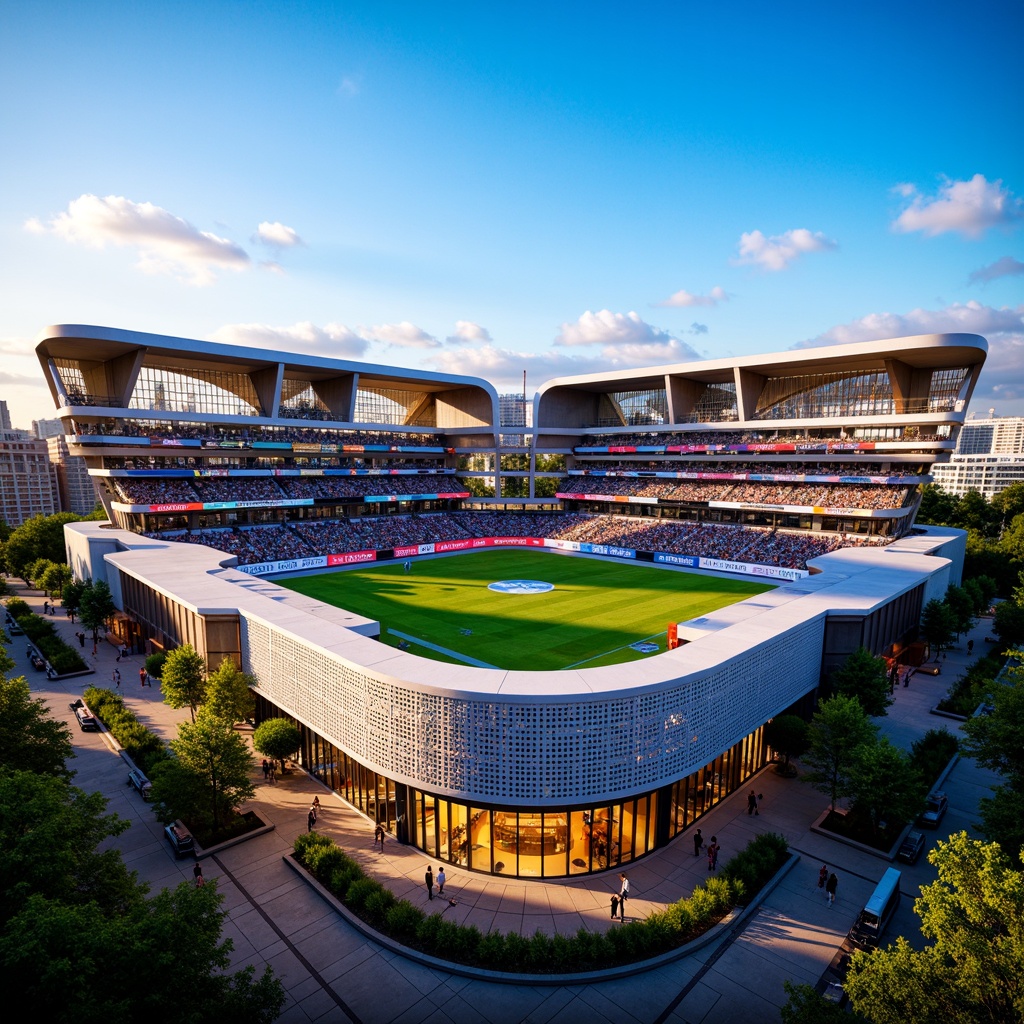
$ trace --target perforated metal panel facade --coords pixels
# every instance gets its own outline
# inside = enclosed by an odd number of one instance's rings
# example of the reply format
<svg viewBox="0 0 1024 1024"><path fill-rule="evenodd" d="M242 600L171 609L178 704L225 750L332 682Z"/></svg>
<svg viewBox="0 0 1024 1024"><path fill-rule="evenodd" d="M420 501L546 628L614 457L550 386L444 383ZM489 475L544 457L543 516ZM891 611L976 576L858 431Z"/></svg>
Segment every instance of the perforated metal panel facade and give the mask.
<svg viewBox="0 0 1024 1024"><path fill-rule="evenodd" d="M650 791L695 771L818 684L824 618L812 619L708 670L630 694L627 687L603 697L532 696L513 700L458 698L418 689L351 664L256 617L242 615L242 666L255 676L261 695L367 766L387 776L440 794L513 806L535 806L588 799L610 799Z"/></svg>

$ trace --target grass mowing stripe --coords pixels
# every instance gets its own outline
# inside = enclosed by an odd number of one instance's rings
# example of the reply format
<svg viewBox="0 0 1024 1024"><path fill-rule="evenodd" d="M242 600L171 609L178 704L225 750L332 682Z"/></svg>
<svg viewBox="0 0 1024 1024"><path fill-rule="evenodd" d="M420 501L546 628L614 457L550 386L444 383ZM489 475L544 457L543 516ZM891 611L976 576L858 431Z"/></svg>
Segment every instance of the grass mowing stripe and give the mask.
<svg viewBox="0 0 1024 1024"><path fill-rule="evenodd" d="M649 657L628 647L641 639L661 635L670 621L686 621L773 587L762 583L705 576L629 563L617 563L524 550L489 550L415 562L413 571L406 575L400 562L278 581L281 585L381 622L382 630L394 629L460 655L509 669L556 670L592 661L613 664ZM486 589L489 583L505 579L537 579L555 584L554 591L528 595L497 593Z"/></svg>

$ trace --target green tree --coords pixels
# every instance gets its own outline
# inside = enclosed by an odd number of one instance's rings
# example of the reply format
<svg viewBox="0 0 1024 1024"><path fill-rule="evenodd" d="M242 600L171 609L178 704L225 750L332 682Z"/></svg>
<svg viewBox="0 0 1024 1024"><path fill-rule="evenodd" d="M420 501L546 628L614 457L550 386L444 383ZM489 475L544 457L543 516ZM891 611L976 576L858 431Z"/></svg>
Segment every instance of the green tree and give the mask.
<svg viewBox="0 0 1024 1024"><path fill-rule="evenodd" d="M980 798L979 811L982 829L989 840L998 843L1003 850L1008 852L1024 851L1024 791L1006 783L992 787L992 796Z"/></svg>
<svg viewBox="0 0 1024 1024"><path fill-rule="evenodd" d="M1010 683L993 685L991 696L991 713L969 718L962 726L961 750L964 754L975 759L981 765L1004 776L1014 788L1024 791L1024 669L1017 667L1008 670ZM1024 651L1012 651L1011 657L1024 660Z"/></svg>
<svg viewBox="0 0 1024 1024"><path fill-rule="evenodd" d="M934 599L926 604L923 610L921 624L921 635L933 653L937 655L943 648L951 645L955 631L955 620L951 610L944 602Z"/></svg>
<svg viewBox="0 0 1024 1024"><path fill-rule="evenodd" d="M6 678L11 661L1 647L3 655L0 665L4 675L0 680L0 764L12 769L28 771L41 775L57 776L69 780L73 774L66 766L66 761L74 756L70 732L65 724L52 718L44 700L31 698L29 685L24 677Z"/></svg>
<svg viewBox="0 0 1024 1024"><path fill-rule="evenodd" d="M922 492L921 502L916 518L918 522L934 525L952 525L956 508L956 497L943 490L939 485L926 485Z"/></svg>
<svg viewBox="0 0 1024 1024"><path fill-rule="evenodd" d="M231 725L201 712L194 722L180 724L177 737L168 744L182 768L203 780L207 796L206 810L213 832L218 832L228 819L233 809L254 795L255 789L252 783L253 758L246 743L233 729Z"/></svg>
<svg viewBox="0 0 1024 1024"><path fill-rule="evenodd" d="M849 785L853 813L869 823L873 832L877 834L883 822L905 822L912 819L922 810L927 790L922 778L906 753L892 744L886 736L873 743L865 743L854 750Z"/></svg>
<svg viewBox="0 0 1024 1024"><path fill-rule="evenodd" d="M783 763L777 767L780 775L796 774L790 765L790 757L799 758L809 747L809 725L801 716L790 714L778 715L765 725L765 740L772 749L783 756Z"/></svg>
<svg viewBox="0 0 1024 1024"><path fill-rule="evenodd" d="M1013 870L998 844L979 842L962 832L938 842L927 858L938 870L938 880L923 887L913 909L921 920L921 934L931 942L917 952L903 936L893 945L870 953L858 952L853 956L845 987L854 1009L876 1024L903 1024L907 1021L1004 1024L1024 1018L1024 874Z"/></svg>
<svg viewBox="0 0 1024 1024"><path fill-rule="evenodd" d="M38 515L14 529L4 545L4 561L9 572L14 576L25 578L28 566L41 557L58 563L66 562L66 550L63 528L65 524L80 521L81 517L73 513L59 513L51 516Z"/></svg>
<svg viewBox="0 0 1024 1024"><path fill-rule="evenodd" d="M109 586L106 582L87 580L83 588L80 600L79 614L83 627L92 633L94 644L98 638L98 632L101 627L105 627L114 614L116 609Z"/></svg>
<svg viewBox="0 0 1024 1024"><path fill-rule="evenodd" d="M231 659L225 659L209 677L206 684L205 702L203 706L204 712L231 724L248 720L255 714L255 698L251 689L254 684L253 678L239 669Z"/></svg>
<svg viewBox="0 0 1024 1024"><path fill-rule="evenodd" d="M1024 483L1015 483L994 495L991 502L994 520L1003 524L1011 522L1017 515L1024 514Z"/></svg>
<svg viewBox="0 0 1024 1024"><path fill-rule="evenodd" d="M206 666L203 659L190 644L185 644L168 653L161 674L161 688L165 702L171 707L177 709L189 707L192 721L195 722L197 709L204 702L206 695Z"/></svg>
<svg viewBox="0 0 1024 1024"><path fill-rule="evenodd" d="M847 657L844 663L832 673L831 682L835 693L857 699L867 714L873 717L886 715L886 709L892 702L888 677L888 669L884 659L873 655L863 646Z"/></svg>
<svg viewBox="0 0 1024 1024"><path fill-rule="evenodd" d="M954 629L957 636L972 629L975 623L973 612L973 601L970 595L962 588L951 584L947 589L944 601L952 612L954 623Z"/></svg>
<svg viewBox="0 0 1024 1024"><path fill-rule="evenodd" d="M38 581L40 586L49 596L54 597L63 593L64 586L73 579L70 567L65 564L50 563Z"/></svg>
<svg viewBox="0 0 1024 1024"><path fill-rule="evenodd" d="M253 733L253 746L256 751L272 759L281 761L283 772L285 759L293 755L297 750L301 741L301 736L297 727L285 718L271 718L260 724Z"/></svg>
<svg viewBox="0 0 1024 1024"><path fill-rule="evenodd" d="M992 628L994 632L1004 647L1016 647L1024 643L1024 605L1019 604L1015 601L1001 601L996 607Z"/></svg>
<svg viewBox="0 0 1024 1024"><path fill-rule="evenodd" d="M73 579L64 585L62 592L62 602L65 609L73 614L77 614L80 609L86 585L85 581Z"/></svg>
<svg viewBox="0 0 1024 1024"><path fill-rule="evenodd" d="M117 850L97 851L98 844L125 831L131 823L114 815L104 815L106 800L98 793L87 794L69 784L65 778L12 768L0 766L0 847L4 850L0 863L0 924L6 930L11 918L23 911L32 895L67 904L95 903L104 913L122 913L139 898L132 873L126 869Z"/></svg>
<svg viewBox="0 0 1024 1024"><path fill-rule="evenodd" d="M849 1012L846 1008L827 1000L808 984L795 984L787 980L783 982L784 990L790 999L780 1008L781 1024L868 1024L861 1015Z"/></svg>
<svg viewBox="0 0 1024 1024"><path fill-rule="evenodd" d="M28 579L36 589L43 589L41 582L43 576L48 569L57 563L45 558L38 558L32 562L26 568L26 574Z"/></svg>
<svg viewBox="0 0 1024 1024"><path fill-rule="evenodd" d="M802 759L812 770L803 777L816 788L829 796L833 812L837 799L850 794L850 776L854 762L854 753L860 745L875 741L877 729L856 699L838 694L820 704L812 719L810 727L810 748Z"/></svg>
<svg viewBox="0 0 1024 1024"><path fill-rule="evenodd" d="M951 525L961 529L968 530L972 529L986 535L990 533L995 517L988 501L976 489L969 489L957 502Z"/></svg>

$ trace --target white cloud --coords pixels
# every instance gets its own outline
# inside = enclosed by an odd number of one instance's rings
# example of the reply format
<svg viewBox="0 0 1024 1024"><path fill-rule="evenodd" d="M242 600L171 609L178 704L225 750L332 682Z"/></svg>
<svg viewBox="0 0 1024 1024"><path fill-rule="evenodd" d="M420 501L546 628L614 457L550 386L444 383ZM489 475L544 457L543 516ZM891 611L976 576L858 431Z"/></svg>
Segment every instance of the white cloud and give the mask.
<svg viewBox="0 0 1024 1024"><path fill-rule="evenodd" d="M480 343L489 344L493 341L488 330L480 325L470 321L460 320L456 322L454 334L447 336L446 343L453 345L468 345Z"/></svg>
<svg viewBox="0 0 1024 1024"><path fill-rule="evenodd" d="M421 349L438 348L441 343L434 337L410 322L405 321L395 324L383 324L370 327L359 327L357 333L368 341L373 342L381 342L394 347Z"/></svg>
<svg viewBox="0 0 1024 1024"><path fill-rule="evenodd" d="M1024 274L1024 263L1010 256L1005 256L997 261L970 274L969 279L971 283L981 282L987 283L1002 277Z"/></svg>
<svg viewBox="0 0 1024 1024"><path fill-rule="evenodd" d="M715 286L707 295L694 294L684 290L679 290L667 299L655 305L661 307L672 307L715 306L722 302L728 301L729 297L725 290L719 286Z"/></svg>
<svg viewBox="0 0 1024 1024"><path fill-rule="evenodd" d="M634 311L623 314L604 309L597 312L586 311L573 323L563 323L554 344L558 346L576 346L601 345L606 353L613 358L626 359L630 366L643 364L629 362L631 357L625 353L643 351L664 353L664 362L700 358L696 353L666 331L648 324Z"/></svg>
<svg viewBox="0 0 1024 1024"><path fill-rule="evenodd" d="M274 248L291 248L305 245L304 241L293 228L287 226L280 222L260 222L254 240Z"/></svg>
<svg viewBox="0 0 1024 1024"><path fill-rule="evenodd" d="M1009 226L1024 215L1024 204L1003 187L1001 180L990 182L981 174L976 174L968 181L946 181L939 189L937 197L923 197L916 189L901 193L912 202L893 223L894 230L902 232L920 231L930 238L953 230L967 237L976 238L992 227Z"/></svg>
<svg viewBox="0 0 1024 1024"><path fill-rule="evenodd" d="M138 253L140 269L148 273L168 274L198 286L212 283L216 269L243 270L252 264L244 249L232 241L198 229L187 221L151 203L136 203L124 197L84 194L68 204L68 208L44 224L35 217L25 223L26 231L51 233L71 243L103 248L107 243L135 248Z"/></svg>
<svg viewBox="0 0 1024 1024"><path fill-rule="evenodd" d="M1024 306L995 308L983 305L973 300L963 304L954 303L941 310L916 309L904 314L886 312L869 314L850 323L831 328L816 338L801 343L794 347L799 348L880 340L932 333L973 333L987 335L994 333L1019 331L1024 329Z"/></svg>
<svg viewBox="0 0 1024 1024"><path fill-rule="evenodd" d="M281 327L256 323L244 323L224 325L209 336L209 340L227 344L245 345L284 351L322 355L335 358L358 358L364 356L370 343L359 334L342 324L330 323L321 328L308 320L291 326Z"/></svg>
<svg viewBox="0 0 1024 1024"><path fill-rule="evenodd" d="M813 232L802 228L787 231L780 235L767 237L759 230L742 233L739 244L739 254L734 263L741 265L753 264L771 272L781 271L802 254L836 249L838 244L820 232Z"/></svg>

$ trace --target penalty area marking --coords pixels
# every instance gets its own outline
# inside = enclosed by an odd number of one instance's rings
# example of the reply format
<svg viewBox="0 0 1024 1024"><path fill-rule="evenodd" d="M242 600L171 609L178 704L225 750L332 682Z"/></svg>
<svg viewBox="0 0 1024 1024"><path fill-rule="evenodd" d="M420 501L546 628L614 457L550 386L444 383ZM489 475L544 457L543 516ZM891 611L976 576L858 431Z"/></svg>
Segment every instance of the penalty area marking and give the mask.
<svg viewBox="0 0 1024 1024"><path fill-rule="evenodd" d="M499 667L480 660L423 640L411 635L390 628L386 631L391 635L445 655L464 663L477 667L492 669L497 669Z"/></svg>
<svg viewBox="0 0 1024 1024"><path fill-rule="evenodd" d="M627 649L633 648L634 644L643 642L654 641L667 635L667 630L666 630L634 642L594 655L582 660L564 667L561 672L585 665L590 662L618 652Z"/></svg>

